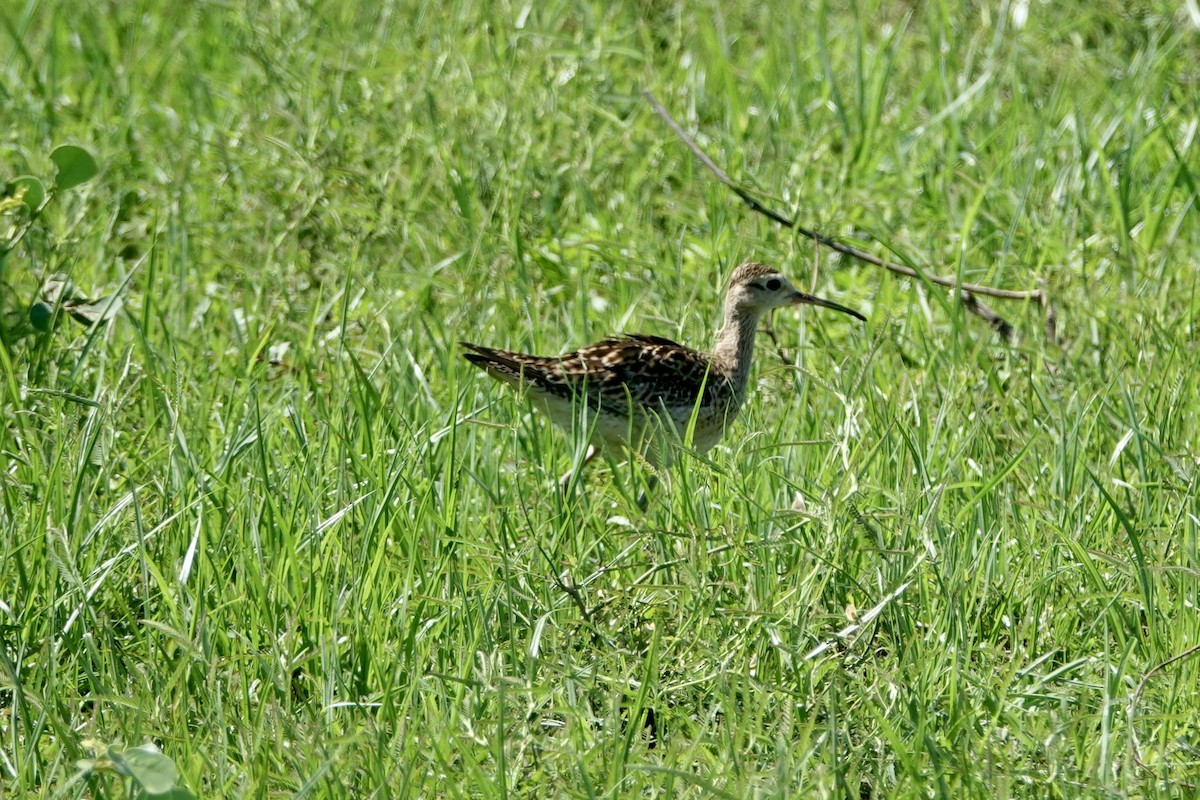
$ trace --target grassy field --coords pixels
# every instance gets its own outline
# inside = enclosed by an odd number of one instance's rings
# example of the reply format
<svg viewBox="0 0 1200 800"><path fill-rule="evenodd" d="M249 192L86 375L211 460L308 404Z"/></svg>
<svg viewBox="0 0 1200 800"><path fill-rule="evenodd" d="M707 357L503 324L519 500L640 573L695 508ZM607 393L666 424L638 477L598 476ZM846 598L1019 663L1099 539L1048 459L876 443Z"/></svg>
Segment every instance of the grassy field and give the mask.
<svg viewBox="0 0 1200 800"><path fill-rule="evenodd" d="M1200 9L1184 2L753 4L644 2L264 4L9 1L0 10L0 178L55 175L49 152L64 142L89 149L102 168L94 181L57 195L18 243L6 216L0 259L0 796L126 797L136 783L96 756L152 742L179 768L178 784L200 797L1195 797L1200 765L1200 207ZM457 339L552 354L620 330L709 344L728 271L749 258L774 264L817 293L863 311L869 323L816 309L774 314L778 347L761 340L748 409L722 448L678 463L644 514L635 501L648 470L612 455L564 497L553 487L580 447L460 358ZM934 274L1011 289L1044 288L1058 309L1060 342L1047 340L1036 303L989 300L1017 329L1007 344L942 288L839 257L749 211L695 161L640 96L648 87L734 178L801 224ZM125 310L107 326L32 333L23 323L43 277L65 271L90 294L120 293Z"/></svg>

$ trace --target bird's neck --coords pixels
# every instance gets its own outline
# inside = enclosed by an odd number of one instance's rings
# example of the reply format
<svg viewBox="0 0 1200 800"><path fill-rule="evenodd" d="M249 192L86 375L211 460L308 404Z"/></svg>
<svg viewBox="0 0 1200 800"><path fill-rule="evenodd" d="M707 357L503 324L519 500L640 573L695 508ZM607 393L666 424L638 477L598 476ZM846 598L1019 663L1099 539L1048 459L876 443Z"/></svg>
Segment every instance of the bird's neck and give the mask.
<svg viewBox="0 0 1200 800"><path fill-rule="evenodd" d="M749 374L759 314L735 308L726 308L723 325L717 335L712 354L713 367L732 383L738 395L743 397Z"/></svg>

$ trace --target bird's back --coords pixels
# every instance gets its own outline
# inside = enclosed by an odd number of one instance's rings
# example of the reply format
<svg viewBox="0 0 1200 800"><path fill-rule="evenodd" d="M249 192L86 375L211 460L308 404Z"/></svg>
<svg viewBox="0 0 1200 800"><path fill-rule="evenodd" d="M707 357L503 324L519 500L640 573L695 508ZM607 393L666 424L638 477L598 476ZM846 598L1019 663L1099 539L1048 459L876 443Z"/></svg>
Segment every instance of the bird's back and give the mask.
<svg viewBox="0 0 1200 800"><path fill-rule="evenodd" d="M562 356L546 357L490 348L463 342L466 358L500 381L529 388L532 397L557 423L570 428L576 398L586 399L589 410L598 411L602 438L627 442L631 434L638 434L652 418L667 422L677 431L685 431L693 412L697 412L694 447L705 451L717 441L742 400L732 383L707 354L660 337L632 334L612 337Z"/></svg>

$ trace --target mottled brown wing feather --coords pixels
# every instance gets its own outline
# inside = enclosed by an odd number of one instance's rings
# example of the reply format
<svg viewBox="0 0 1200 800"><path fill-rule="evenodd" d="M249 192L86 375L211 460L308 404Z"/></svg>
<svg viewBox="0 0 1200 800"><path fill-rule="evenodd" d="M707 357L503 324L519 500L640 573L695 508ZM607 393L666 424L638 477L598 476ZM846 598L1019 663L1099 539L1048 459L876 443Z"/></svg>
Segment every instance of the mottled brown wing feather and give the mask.
<svg viewBox="0 0 1200 800"><path fill-rule="evenodd" d="M706 398L717 389L717 383L725 379L709 372L709 356L661 337L636 334L628 334L609 338L559 357L542 357L483 347L464 342L463 346L472 351L464 355L467 359L491 372L523 380L540 389L565 397L582 392L602 406L621 407L630 404L649 406L685 406L694 403L702 389Z"/></svg>
<svg viewBox="0 0 1200 800"><path fill-rule="evenodd" d="M706 395L720 378L709 374L709 361L706 355L661 337L630 334L612 337L562 357L562 368L577 386L584 386L589 396L606 404L626 405L631 401L638 405L658 406L662 404L676 406L693 404L703 387Z"/></svg>
<svg viewBox="0 0 1200 800"><path fill-rule="evenodd" d="M564 393L563 381L559 373L559 357L541 357L477 345L461 340L460 345L471 352L463 353L466 359L498 378L525 381L541 389L556 393Z"/></svg>

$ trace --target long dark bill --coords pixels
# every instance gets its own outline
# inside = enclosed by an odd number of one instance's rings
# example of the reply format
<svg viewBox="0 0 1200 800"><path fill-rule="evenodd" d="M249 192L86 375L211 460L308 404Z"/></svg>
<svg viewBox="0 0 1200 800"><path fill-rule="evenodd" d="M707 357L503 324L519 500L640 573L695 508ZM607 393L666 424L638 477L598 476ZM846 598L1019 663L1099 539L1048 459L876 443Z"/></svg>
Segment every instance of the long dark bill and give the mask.
<svg viewBox="0 0 1200 800"><path fill-rule="evenodd" d="M834 310L847 314L865 322L866 318L858 312L840 304L798 291L793 298L792 303L794 305L809 304Z"/></svg>

